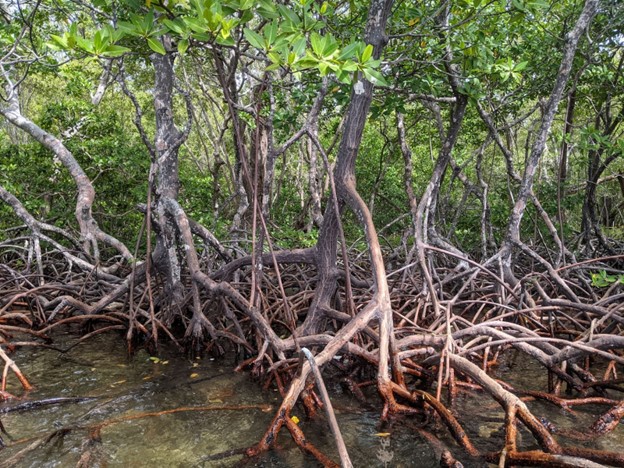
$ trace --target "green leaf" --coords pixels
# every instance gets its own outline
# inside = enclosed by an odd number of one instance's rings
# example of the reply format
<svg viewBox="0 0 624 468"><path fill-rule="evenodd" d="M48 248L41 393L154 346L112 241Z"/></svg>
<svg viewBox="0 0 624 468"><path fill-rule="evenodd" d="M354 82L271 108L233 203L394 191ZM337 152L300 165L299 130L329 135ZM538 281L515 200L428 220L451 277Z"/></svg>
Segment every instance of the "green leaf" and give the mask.
<svg viewBox="0 0 624 468"><path fill-rule="evenodd" d="M133 36L137 36L142 35L138 32L138 28L134 24L121 21L123 22L119 22L118 27L121 31L125 33Z"/></svg>
<svg viewBox="0 0 624 468"><path fill-rule="evenodd" d="M162 55L165 55L166 53L165 49L162 43L158 40L154 38L148 36L147 41L149 46L153 51Z"/></svg>
<svg viewBox="0 0 624 468"><path fill-rule="evenodd" d="M55 35L51 35L51 39L55 42L51 45L55 48L69 49L68 43L67 36L63 37Z"/></svg>
<svg viewBox="0 0 624 468"><path fill-rule="evenodd" d="M275 52L269 52L268 55L269 59L274 63L280 64L281 62L281 58L279 54Z"/></svg>
<svg viewBox="0 0 624 468"><path fill-rule="evenodd" d="M153 27L154 23L154 10L150 10L143 18L142 24L142 28L145 32L149 32Z"/></svg>
<svg viewBox="0 0 624 468"><path fill-rule="evenodd" d="M208 31L208 28L204 21L198 18L190 17L186 17L188 18L184 18L184 22L189 28L195 32L200 33L204 33Z"/></svg>
<svg viewBox="0 0 624 468"><path fill-rule="evenodd" d="M601 270L600 272L591 274L592 282L592 286L601 288L609 286L620 279L612 275L607 275L606 270Z"/></svg>
<svg viewBox="0 0 624 468"><path fill-rule="evenodd" d="M298 39L294 41L292 46L293 48L293 52L298 56L300 56L304 54L307 43L306 38L302 36L298 38Z"/></svg>
<svg viewBox="0 0 624 468"><path fill-rule="evenodd" d="M77 45L82 49L87 52L92 53L94 52L93 45L92 41L90 41L78 36L77 38L76 36Z"/></svg>
<svg viewBox="0 0 624 468"><path fill-rule="evenodd" d="M257 9L257 13L261 15L264 19L275 19L279 18L279 14L273 5L269 0L260 0L260 5Z"/></svg>
<svg viewBox="0 0 624 468"><path fill-rule="evenodd" d="M273 21L270 25L266 26L263 31L265 36L267 45L270 47L274 44L277 37L278 26L277 21Z"/></svg>
<svg viewBox="0 0 624 468"><path fill-rule="evenodd" d="M183 35L187 33L186 25L180 19L176 18L175 20L164 19L163 24L171 31L179 35Z"/></svg>
<svg viewBox="0 0 624 468"><path fill-rule="evenodd" d="M322 56L324 46L323 42L323 38L317 33L313 32L310 36L311 45L314 52L317 56Z"/></svg>
<svg viewBox="0 0 624 468"><path fill-rule="evenodd" d="M326 35L324 42L325 44L323 50L323 55L326 57L331 56L338 48L338 44L336 40L333 36L329 35L327 37Z"/></svg>
<svg viewBox="0 0 624 468"><path fill-rule="evenodd" d="M102 55L109 57L117 57L122 56L122 55L131 51L131 49L124 47L116 45L109 45L102 53Z"/></svg>
<svg viewBox="0 0 624 468"><path fill-rule="evenodd" d="M342 64L340 68L344 71L351 72L357 71L358 70L358 66L355 62L348 60Z"/></svg>
<svg viewBox="0 0 624 468"><path fill-rule="evenodd" d="M212 36L207 33L194 33L193 35L192 33L192 38L198 41L205 42L209 42L213 40Z"/></svg>
<svg viewBox="0 0 624 468"><path fill-rule="evenodd" d="M186 39L184 39L178 42L178 52L180 55L184 55L188 49L189 45L189 41Z"/></svg>
<svg viewBox="0 0 624 468"><path fill-rule="evenodd" d="M352 80L352 74L345 71L338 73L337 79L342 83L347 84L351 84Z"/></svg>
<svg viewBox="0 0 624 468"><path fill-rule="evenodd" d="M278 9L281 15L289 21L295 25L299 25L301 21L295 12L283 5L278 5Z"/></svg>
<svg viewBox="0 0 624 468"><path fill-rule="evenodd" d="M372 81L375 85L382 86L387 86L389 85L381 73L377 70L376 70L368 68L364 70L364 73L366 77L369 81Z"/></svg>
<svg viewBox="0 0 624 468"><path fill-rule="evenodd" d="M512 0L512 5L518 10L523 12L525 11L525 7L521 0Z"/></svg>
<svg viewBox="0 0 624 468"><path fill-rule="evenodd" d="M358 42L347 45L341 52L338 57L338 60L346 60L346 59L354 57L355 54L361 46L361 43Z"/></svg>
<svg viewBox="0 0 624 468"><path fill-rule="evenodd" d="M113 28L110 24L106 24L101 31L102 37L107 39L112 42L114 42L119 39L119 35L122 31L117 31L113 29Z"/></svg>
<svg viewBox="0 0 624 468"><path fill-rule="evenodd" d="M245 37L250 44L254 47L258 49L265 49L264 38L254 31L248 28L244 28L243 32Z"/></svg>
<svg viewBox="0 0 624 468"><path fill-rule="evenodd" d="M231 35L227 37L223 37L222 35L218 35L216 38L215 42L220 45L228 47L233 47L235 44L235 42Z"/></svg>
<svg viewBox="0 0 624 468"><path fill-rule="evenodd" d="M242 24L246 24L248 22L252 19L253 19L253 15L252 11L248 10L246 10L243 14L240 19L240 23Z"/></svg>
<svg viewBox="0 0 624 468"><path fill-rule="evenodd" d="M362 54L361 61L362 63L366 63L371 57L373 52L373 46L370 44L368 44L365 48Z"/></svg>
<svg viewBox="0 0 624 468"><path fill-rule="evenodd" d="M298 61L297 64L299 68L308 68L315 67L319 63L318 59L312 56L308 55L306 55L306 57Z"/></svg>
<svg viewBox="0 0 624 468"><path fill-rule="evenodd" d="M95 34L93 39L94 49L96 51L100 51L102 50L103 42L102 33L99 29Z"/></svg>

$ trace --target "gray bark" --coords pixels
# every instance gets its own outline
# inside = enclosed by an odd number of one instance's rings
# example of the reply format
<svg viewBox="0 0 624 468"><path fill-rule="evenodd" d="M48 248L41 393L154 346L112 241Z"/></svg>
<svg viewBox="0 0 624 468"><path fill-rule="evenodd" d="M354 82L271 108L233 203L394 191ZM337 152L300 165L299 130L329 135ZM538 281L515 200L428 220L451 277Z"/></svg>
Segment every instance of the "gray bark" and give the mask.
<svg viewBox="0 0 624 468"><path fill-rule="evenodd" d="M175 76L173 67L174 59L172 54L161 55L155 53L149 56L155 71L154 94L154 106L156 121L156 129L154 145L155 153L155 158L153 162L155 178L154 186L156 214L159 227L154 257L163 259L156 267L165 277L165 296L171 302L170 313L167 318L168 322L173 319L173 310L178 303L182 302L184 291L181 278L181 267L178 253L179 241L175 214L169 211L173 201L177 203L180 185L178 167L178 156L179 148L186 138L187 134L179 130L174 122L173 111L173 97Z"/></svg>
<svg viewBox="0 0 624 468"><path fill-rule="evenodd" d="M561 63L553 89L545 108L540 127L537 133L528 158L517 198L509 220L506 238L501 248L503 269L507 280L512 283L516 282L512 270L512 246L520 242L520 227L527 203L531 196L535 174L540 160L543 154L550 129L565 87L571 73L574 58L581 35L589 26L598 9L599 0L587 0L581 13L574 27L566 36Z"/></svg>
<svg viewBox="0 0 624 468"><path fill-rule="evenodd" d="M62 163L69 172L75 183L78 191L75 212L79 227L84 250L99 260L99 247L98 242L102 242L114 248L128 261L132 260L133 256L126 246L114 237L102 231L93 217L92 208L95 197L95 190L91 181L71 152L67 148L61 140L42 129L29 119L22 115L19 104L18 88L13 86L9 74L6 70L1 70L7 84L8 106L0 108L0 114L9 122L16 127L21 129L53 153L56 158Z"/></svg>
<svg viewBox="0 0 624 468"><path fill-rule="evenodd" d="M354 85L351 94L345 125L340 143L334 175L339 206L335 206L333 198L329 200L317 244L317 262L318 280L314 298L303 326L304 335L316 333L319 329L326 309L330 308L330 302L336 290L337 270L336 266L337 256L337 241L340 231L340 220L338 216L346 202L354 212L365 230L370 254L375 293L380 307L389 308L388 288L381 250L371 215L366 205L356 191L355 164L359 149L372 98L373 84L360 77ZM374 45L373 57L379 58L387 40L385 29L393 2L389 0L373 0L370 5L364 39L366 43Z"/></svg>

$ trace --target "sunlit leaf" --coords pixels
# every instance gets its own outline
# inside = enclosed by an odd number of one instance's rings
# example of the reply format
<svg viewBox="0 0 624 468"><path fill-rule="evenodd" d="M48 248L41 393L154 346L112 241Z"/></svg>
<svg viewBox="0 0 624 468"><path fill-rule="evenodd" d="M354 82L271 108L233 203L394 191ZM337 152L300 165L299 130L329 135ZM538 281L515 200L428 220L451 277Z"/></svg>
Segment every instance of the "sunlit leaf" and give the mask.
<svg viewBox="0 0 624 468"><path fill-rule="evenodd" d="M311 45L314 52L317 56L321 56L322 55L324 46L322 37L317 33L313 32L310 36Z"/></svg>
<svg viewBox="0 0 624 468"><path fill-rule="evenodd" d="M180 41L179 41L177 46L179 54L184 55L188 49L189 45L189 41L185 39L184 39Z"/></svg>
<svg viewBox="0 0 624 468"><path fill-rule="evenodd" d="M362 63L366 63L371 57L373 52L373 46L370 44L368 44L365 48L362 54L361 61Z"/></svg>
<svg viewBox="0 0 624 468"><path fill-rule="evenodd" d="M53 40L53 43L49 44L56 48L68 49L68 44L67 37L63 37L55 35L51 35L51 39Z"/></svg>
<svg viewBox="0 0 624 468"><path fill-rule="evenodd" d="M166 51L162 43L158 40L154 38L148 36L147 41L149 46L153 51L162 55L166 55Z"/></svg>

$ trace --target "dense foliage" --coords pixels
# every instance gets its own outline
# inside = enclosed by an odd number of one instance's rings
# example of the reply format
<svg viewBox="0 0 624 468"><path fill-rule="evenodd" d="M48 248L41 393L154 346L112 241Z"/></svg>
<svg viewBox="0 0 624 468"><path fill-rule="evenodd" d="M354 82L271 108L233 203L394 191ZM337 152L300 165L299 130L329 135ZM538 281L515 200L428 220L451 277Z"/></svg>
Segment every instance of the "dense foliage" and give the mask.
<svg viewBox="0 0 624 468"><path fill-rule="evenodd" d="M351 79L358 67L370 78L384 81L374 101L357 164L358 189L371 206L377 226L381 228L407 213L401 153L395 125L395 112L405 113L408 143L414 156L413 184L417 198L422 194L443 141L435 119L444 125L448 118L448 103L428 99L452 97L443 63L447 44L461 75L461 92L490 110L497 126L504 129L516 170L521 173L543 100L549 95L558 64L561 37L579 10L573 2L458 2L452 6L448 34L436 22L438 5L402 3L394 7L389 43L382 62L370 59L372 50L351 39L358 36L365 12L357 4L297 2L291 6L251 2L170 2L166 8L127 1L121 11L113 2L99 1L92 10L72 7L72 2L41 8L33 18L40 27L31 32L32 47L22 41L23 61L10 66L24 74L36 51L40 55L21 83L22 112L48 132L59 136L79 125L64 141L95 183L97 193L96 220L128 244L134 243L142 216L128 214L145 201L148 156L131 124L134 109L113 78L100 105L92 105L90 96L98 85L102 66L117 69L122 58L128 83L145 109L143 119L147 133L153 133L153 112L149 105L152 74L146 61L148 53L165 53L160 39L167 36L180 55L175 66L183 87L192 95L194 125L179 157L183 204L191 216L224 236L236 211L236 160L222 91L210 56L229 53L228 48L240 48L240 103L271 119L274 146L296 132L319 87L318 75L330 74L332 82L323 108L318 137L330 146L345 111ZM552 219L563 212L563 236L573 242L582 229L583 195L593 151L612 159L599 178L595 198L599 223L613 239L621 239L622 197L616 177L621 171L622 131L618 125L606 130L602 122L621 121L622 67L620 8L607 2L595 27L593 41L581 46L567 91L575 101L573 129L565 130L566 105L560 106L537 177L535 190ZM453 156L457 169L449 170L443 181L444 196L438 209L437 228L462 250L478 254L482 207L474 187L486 183L495 244L501 241L514 198L514 188L497 145L487 141L489 130L470 103ZM1 183L20 197L27 208L69 228L73 206L71 181L50 154L6 123L1 141ZM272 217L274 234L283 246L307 245L315 238L297 232L307 225L310 208L309 148L298 142L276 162ZM387 229L388 246L394 249L411 223L404 218ZM271 94L256 95L254 81L264 73L271 77ZM522 229L528 239L543 229L534 214ZM3 25L6 48L19 32L17 22ZM10 209L3 205L0 226L3 230L16 224ZM564 141L569 149L566 178L561 180L560 157ZM328 186L322 161L317 161L324 201ZM254 116L240 113L250 135L253 139ZM49 22L60 17L73 26L65 31ZM544 231L534 242L553 245ZM175 113L184 118L184 103L179 99ZM355 240L360 234L347 226L348 237ZM28 16L27 4L20 15Z"/></svg>

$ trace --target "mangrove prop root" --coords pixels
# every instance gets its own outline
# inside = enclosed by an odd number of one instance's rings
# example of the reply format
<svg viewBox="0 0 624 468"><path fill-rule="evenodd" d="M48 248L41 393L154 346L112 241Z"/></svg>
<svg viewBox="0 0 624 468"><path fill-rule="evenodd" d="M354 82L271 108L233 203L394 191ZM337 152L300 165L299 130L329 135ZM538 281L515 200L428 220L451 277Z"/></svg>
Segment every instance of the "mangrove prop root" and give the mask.
<svg viewBox="0 0 624 468"><path fill-rule="evenodd" d="M7 373L8 369L11 369L20 382L20 383L25 391L29 391L32 390L32 386L26 378L19 369L13 360L11 360L4 350L0 346L0 357L5 363L4 369L2 375L1 390L3 393L6 389L6 381Z"/></svg>
<svg viewBox="0 0 624 468"><path fill-rule="evenodd" d="M200 302L212 330L204 336L216 347L239 350L243 368L256 362L257 377L267 386L278 387L283 401L261 441L245 453L253 455L272 448L284 424L293 437L302 437L289 419L296 402L303 402L307 411L329 406L319 401L308 377L311 370L308 362L302 376L295 373L299 346L315 350L315 362L322 367L331 361L333 374L361 401L366 402L361 388L373 384L382 398L384 419L400 415L423 416L424 409L437 415L467 455L503 465L591 466L591 462L624 465L619 453L568 447L556 440L567 435L563 429L551 434L549 425L526 408L527 397L569 410L581 405L610 405L588 430L592 439L615 430L624 414L624 404L618 399L624 387L617 371L624 362L624 320L621 315L622 286L616 285L600 300L582 278L588 275L576 264L556 271L574 292L575 300L563 294L549 271L531 272L521 282L522 289L507 284L488 266L473 264L464 272L454 271L440 250L433 251L437 262L430 270L442 282L434 286L440 310L453 310L449 317L433 314L431 295L422 294L421 278L408 267L403 271L412 273L394 282L390 297L394 318L394 329L381 333L379 299L363 280L370 265L363 260L350 263L356 315L351 316L338 308L327 313L334 321L314 334L292 336L292 326L300 326L309 309L318 275L309 261L279 265L286 298L271 273L266 275L261 295L262 310L249 308L249 272L243 264L239 283L228 283L195 269L184 278L185 286L201 285ZM27 263L25 256L4 254L0 269L0 334L3 387L12 372L26 391L32 386L6 354L17 346L50 346L51 332L81 325L89 329L76 344L108 331L125 331L132 326L135 342L150 341L154 323L173 340L178 337L165 325L168 311L161 281L151 281L154 298L160 305L158 311L148 308L145 267L137 266L132 289L128 278L113 278L71 269L51 255L46 268L64 281L58 284L48 278L42 283L19 266ZM469 440L461 418L453 417L453 397L446 406L430 395L435 393L441 351L447 348L449 392L484 391L505 414L504 437L499 451L487 455L477 451L478 439ZM551 376L551 391L525 390L494 379L480 367L504 366L510 347L519 359L530 360ZM517 445L518 424L528 427L542 450L519 451ZM203 323L190 302L179 305L183 324ZM564 399L558 394L562 381L575 393ZM150 414L123 416L128 419L168 414L169 410ZM31 401L0 409L0 413L18 410ZM381 341L392 333L391 345L381 353ZM385 364L391 379L374 377ZM214 303L227 309L227 315L211 311ZM597 268L619 268L617 264L598 264ZM278 258L287 258L289 253L281 252ZM453 321L447 331L447 320Z"/></svg>
<svg viewBox="0 0 624 468"><path fill-rule="evenodd" d="M455 458L449 450L444 450L441 455L440 460L440 468L463 468L463 464Z"/></svg>
<svg viewBox="0 0 624 468"><path fill-rule="evenodd" d="M441 467L454 468L459 468L463 466L453 455L447 446L437 437L432 433L420 427L414 427L414 424L407 424L426 441L431 447L436 455L436 459L439 459Z"/></svg>
<svg viewBox="0 0 624 468"><path fill-rule="evenodd" d="M598 435L603 435L614 430L624 415L624 400L623 400L609 410L594 422L590 429L590 433L594 433Z"/></svg>
<svg viewBox="0 0 624 468"><path fill-rule="evenodd" d="M22 412L36 409L43 406L58 405L62 404L77 403L88 401L96 400L96 397L59 397L55 398L50 398L39 400L28 401L9 406L0 407L0 414L3 414L15 412Z"/></svg>
<svg viewBox="0 0 624 468"><path fill-rule="evenodd" d="M349 457L342 435L339 428L333 408L322 377L315 360L310 351L306 348L302 348L302 352L312 367L312 371L323 402L330 427L334 436L343 468L352 468L352 464Z"/></svg>
<svg viewBox="0 0 624 468"><path fill-rule="evenodd" d="M334 462L321 452L307 440L303 432L299 427L292 419L288 418L285 422L287 428L291 434L293 439L299 448L304 452L313 456L326 468L339 468L339 465Z"/></svg>
<svg viewBox="0 0 624 468"><path fill-rule="evenodd" d="M507 452L505 455L505 466L521 465L522 466L539 466L551 468L604 468L604 465L588 460L570 455L552 454L539 451L528 451L524 452ZM485 458L494 464L499 462L499 453L495 454L490 454Z"/></svg>

